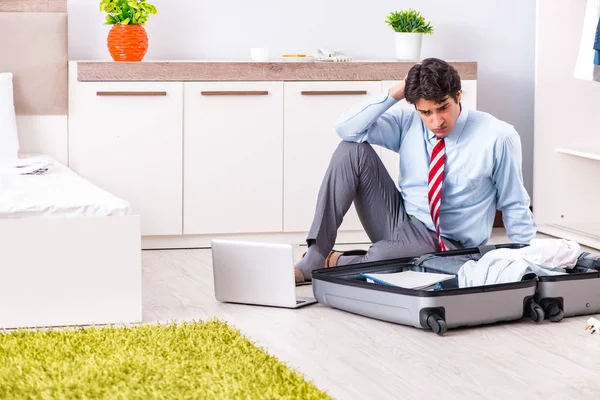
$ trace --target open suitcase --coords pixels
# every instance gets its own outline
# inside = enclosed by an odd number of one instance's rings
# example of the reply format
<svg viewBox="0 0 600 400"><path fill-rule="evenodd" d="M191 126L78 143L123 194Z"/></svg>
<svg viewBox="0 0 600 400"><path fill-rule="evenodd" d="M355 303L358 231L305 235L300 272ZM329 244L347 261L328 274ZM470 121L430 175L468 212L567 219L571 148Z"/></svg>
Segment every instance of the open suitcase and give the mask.
<svg viewBox="0 0 600 400"><path fill-rule="evenodd" d="M507 245L487 246L427 254L420 257L398 259L313 270L312 277L314 295L318 302L328 306L364 316L419 328L430 329L441 336L449 329L464 326L473 326L520 319L526 315L536 322L542 321L545 317L543 309L535 302L537 275L525 275L522 280L517 282L476 287L459 288L456 280L443 282L441 290L424 290L407 289L380 284L369 283L360 273L389 273L409 270L425 272L436 272L456 275L461 266L468 260L478 260L488 251L497 248L519 248L523 245L505 244Z"/></svg>
<svg viewBox="0 0 600 400"><path fill-rule="evenodd" d="M539 276L537 285L536 302L543 308L546 317L552 321L557 322L567 317L600 313L600 258L591 256L587 253L582 253L579 258L575 267L567 270L568 274L553 276Z"/></svg>

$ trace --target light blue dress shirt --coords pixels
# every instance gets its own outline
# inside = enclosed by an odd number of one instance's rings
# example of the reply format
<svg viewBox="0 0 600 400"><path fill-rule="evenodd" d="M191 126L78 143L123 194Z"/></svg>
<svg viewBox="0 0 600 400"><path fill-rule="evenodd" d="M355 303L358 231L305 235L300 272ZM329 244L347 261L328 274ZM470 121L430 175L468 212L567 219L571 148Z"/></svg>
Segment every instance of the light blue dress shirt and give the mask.
<svg viewBox="0 0 600 400"><path fill-rule="evenodd" d="M535 236L537 226L530 210L530 198L523 184L521 160L522 155L520 138L514 127L486 113L467 109L463 107L453 131L445 138L446 157L441 206L440 227L442 236L459 241L465 248L486 244L489 239L497 209L502 211L503 219L509 239L516 243L529 243ZM336 121L336 129L339 135L344 141L363 142L378 145L399 153L399 184L406 212L423 222L428 229L435 231L428 207L428 177L430 156L436 141L435 136L424 124L414 106L408 105L404 108L391 107L399 101L385 92L371 97L349 109Z"/></svg>

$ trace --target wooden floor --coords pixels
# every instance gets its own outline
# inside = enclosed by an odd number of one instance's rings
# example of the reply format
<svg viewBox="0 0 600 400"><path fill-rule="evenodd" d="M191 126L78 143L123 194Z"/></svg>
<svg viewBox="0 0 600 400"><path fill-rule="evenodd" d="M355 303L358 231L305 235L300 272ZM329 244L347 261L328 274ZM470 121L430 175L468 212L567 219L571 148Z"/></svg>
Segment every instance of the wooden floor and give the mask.
<svg viewBox="0 0 600 400"><path fill-rule="evenodd" d="M216 316L229 322L259 346L300 372L335 399L536 399L563 399L596 398L600 397L600 335L590 335L584 328L588 317L572 317L558 323L544 322L537 325L530 320L466 329L451 330L442 338L429 331L393 324L355 315L318 304L295 310L218 303L214 298L210 249L192 250L155 250L143 252L144 276L144 322L199 320ZM502 231L495 230L492 243L508 242ZM298 287L299 294L312 295L312 286Z"/></svg>

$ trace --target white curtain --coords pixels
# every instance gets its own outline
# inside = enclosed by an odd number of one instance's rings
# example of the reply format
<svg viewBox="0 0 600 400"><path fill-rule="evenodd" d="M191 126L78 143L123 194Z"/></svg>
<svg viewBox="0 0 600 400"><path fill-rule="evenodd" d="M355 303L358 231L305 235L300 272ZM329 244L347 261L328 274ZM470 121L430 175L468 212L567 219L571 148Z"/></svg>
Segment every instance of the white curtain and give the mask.
<svg viewBox="0 0 600 400"><path fill-rule="evenodd" d="M579 52L575 68L575 78L589 80L600 81L600 0L587 0L587 1Z"/></svg>

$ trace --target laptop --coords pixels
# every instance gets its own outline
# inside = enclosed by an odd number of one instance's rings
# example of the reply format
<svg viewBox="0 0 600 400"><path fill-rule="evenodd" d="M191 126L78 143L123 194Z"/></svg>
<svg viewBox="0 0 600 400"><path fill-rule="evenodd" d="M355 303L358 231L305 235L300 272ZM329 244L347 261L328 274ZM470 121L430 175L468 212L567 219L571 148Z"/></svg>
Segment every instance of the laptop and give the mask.
<svg viewBox="0 0 600 400"><path fill-rule="evenodd" d="M218 301L289 308L297 308L318 302L312 297L297 297L294 271L293 246L286 244L276 244L256 242L216 239L212 241L212 255L215 296Z"/></svg>

